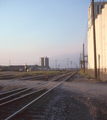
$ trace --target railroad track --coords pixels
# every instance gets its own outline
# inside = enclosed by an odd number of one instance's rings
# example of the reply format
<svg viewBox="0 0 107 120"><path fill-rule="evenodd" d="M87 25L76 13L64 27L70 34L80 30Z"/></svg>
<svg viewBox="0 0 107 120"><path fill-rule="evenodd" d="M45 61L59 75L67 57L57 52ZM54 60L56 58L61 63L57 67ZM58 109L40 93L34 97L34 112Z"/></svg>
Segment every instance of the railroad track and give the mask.
<svg viewBox="0 0 107 120"><path fill-rule="evenodd" d="M46 78L46 75L40 75L36 76L32 76L26 77L22 77L21 80L26 80L33 79L37 79Z"/></svg>
<svg viewBox="0 0 107 120"><path fill-rule="evenodd" d="M40 75L34 76L22 77L21 80L39 80L40 79L45 80L49 80L54 79L62 75L67 74L68 73L64 73L62 74L62 73L58 75L52 74L54 75L50 74L52 75ZM70 71L69 73L71 73Z"/></svg>
<svg viewBox="0 0 107 120"><path fill-rule="evenodd" d="M6 120L15 119L15 116L17 119L17 116L21 113L22 115L24 111L27 110L35 104L36 104L48 94L55 88L63 82L66 81L76 73L76 72L72 73L72 74L70 73L64 74L58 77L57 78L50 81L47 81L42 83L36 86L41 86L42 84L42 86L50 82L53 83L55 83L48 87L43 89L35 90L34 91L33 86L29 88L21 88L16 90L16 94L15 92L14 94L15 90L7 92L1 94L1 96L6 96L0 99L0 119L3 120L1 119L5 120L4 119ZM52 82L54 81L58 81L59 79L59 82Z"/></svg>

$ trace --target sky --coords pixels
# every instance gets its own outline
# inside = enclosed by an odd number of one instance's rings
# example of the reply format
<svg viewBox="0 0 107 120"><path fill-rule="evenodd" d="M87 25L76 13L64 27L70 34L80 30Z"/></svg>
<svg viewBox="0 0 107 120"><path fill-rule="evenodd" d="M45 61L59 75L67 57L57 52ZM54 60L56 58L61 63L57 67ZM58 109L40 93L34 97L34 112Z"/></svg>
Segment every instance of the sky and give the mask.
<svg viewBox="0 0 107 120"><path fill-rule="evenodd" d="M58 64L61 68L63 67L67 67L67 59L69 63L69 68L71 60L73 64L79 64L79 61L80 53L82 53L82 48L85 37L87 33L86 33L88 21L88 8L91 1L92 0L78 0L80 1L72 0L0 0L0 65L9 65L9 60L11 65L24 65L25 63L30 65L37 64L39 65L39 61L40 57L48 57L50 61L50 67L55 67L55 60L57 60Z"/></svg>

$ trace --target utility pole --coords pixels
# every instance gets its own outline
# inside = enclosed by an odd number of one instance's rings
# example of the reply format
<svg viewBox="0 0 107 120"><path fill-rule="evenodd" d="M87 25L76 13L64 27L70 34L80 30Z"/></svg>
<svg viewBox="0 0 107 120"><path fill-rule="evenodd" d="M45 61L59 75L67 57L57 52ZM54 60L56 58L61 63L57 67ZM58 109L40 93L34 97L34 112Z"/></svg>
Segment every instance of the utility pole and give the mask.
<svg viewBox="0 0 107 120"><path fill-rule="evenodd" d="M71 62L71 71L72 69L72 60Z"/></svg>
<svg viewBox="0 0 107 120"><path fill-rule="evenodd" d="M58 69L60 69L60 65L58 65Z"/></svg>
<svg viewBox="0 0 107 120"><path fill-rule="evenodd" d="M56 64L56 70L57 68L57 60L55 60Z"/></svg>
<svg viewBox="0 0 107 120"><path fill-rule="evenodd" d="M77 69L77 63L76 65L76 71Z"/></svg>
<svg viewBox="0 0 107 120"><path fill-rule="evenodd" d="M67 58L67 70L69 67L69 58Z"/></svg>
<svg viewBox="0 0 107 120"><path fill-rule="evenodd" d="M10 65L10 59L9 61L9 67Z"/></svg>
<svg viewBox="0 0 107 120"><path fill-rule="evenodd" d="M82 70L82 60L81 56L82 54L80 52L80 67Z"/></svg>
<svg viewBox="0 0 107 120"><path fill-rule="evenodd" d="M95 30L95 22L94 9L94 0L92 0L92 10L93 22L93 37L94 49L94 63L95 75L95 79L97 79L97 65L96 52L96 43Z"/></svg>
<svg viewBox="0 0 107 120"><path fill-rule="evenodd" d="M74 64L74 71L75 69L75 62Z"/></svg>
<svg viewBox="0 0 107 120"><path fill-rule="evenodd" d="M11 61L9 59L9 71L10 69L10 63Z"/></svg>
<svg viewBox="0 0 107 120"><path fill-rule="evenodd" d="M83 70L85 74L85 62L84 55L85 57L84 52L84 43L83 46Z"/></svg>
<svg viewBox="0 0 107 120"><path fill-rule="evenodd" d="M68 70L69 68L69 57L68 59Z"/></svg>

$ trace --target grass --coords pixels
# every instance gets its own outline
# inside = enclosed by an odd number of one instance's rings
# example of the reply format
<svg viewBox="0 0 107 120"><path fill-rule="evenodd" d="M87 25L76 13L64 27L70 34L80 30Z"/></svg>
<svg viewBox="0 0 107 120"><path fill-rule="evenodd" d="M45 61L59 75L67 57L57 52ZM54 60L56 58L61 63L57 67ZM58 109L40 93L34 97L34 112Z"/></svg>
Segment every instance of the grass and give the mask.
<svg viewBox="0 0 107 120"><path fill-rule="evenodd" d="M85 77L87 79L91 79L92 77L88 74L85 72L84 74L83 70L80 70L80 75Z"/></svg>
<svg viewBox="0 0 107 120"><path fill-rule="evenodd" d="M33 71L29 72L20 72L14 75L14 77L20 78L23 77L27 76L25 77L30 76L44 75L51 75L49 74L53 75L51 74L56 74L56 75L61 73L65 73L64 72L58 71Z"/></svg>
<svg viewBox="0 0 107 120"><path fill-rule="evenodd" d="M101 81L99 78L95 79L88 74L86 70L85 72L85 74L81 68L80 72L80 75L85 77L87 79L94 79L96 81Z"/></svg>

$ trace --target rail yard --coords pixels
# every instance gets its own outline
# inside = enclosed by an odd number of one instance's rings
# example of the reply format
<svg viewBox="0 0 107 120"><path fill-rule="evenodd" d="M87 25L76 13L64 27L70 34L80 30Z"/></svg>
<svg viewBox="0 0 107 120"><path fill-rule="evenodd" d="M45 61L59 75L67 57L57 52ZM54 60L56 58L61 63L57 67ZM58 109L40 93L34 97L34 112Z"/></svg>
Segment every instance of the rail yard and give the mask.
<svg viewBox="0 0 107 120"><path fill-rule="evenodd" d="M71 71L62 74L56 75L55 75L47 80L48 79L45 79L43 75L36 76L36 77L32 76L24 77L19 79L17 78L2 80L0 80L0 119L2 120L6 119L7 120L13 119L14 120L31 119L40 120L70 120L100 120L106 120L107 118L107 100L106 96L107 96L106 90L107 92L106 82L97 82L93 80L89 80L84 78L84 77L79 74L79 71L74 71L70 72Z"/></svg>

